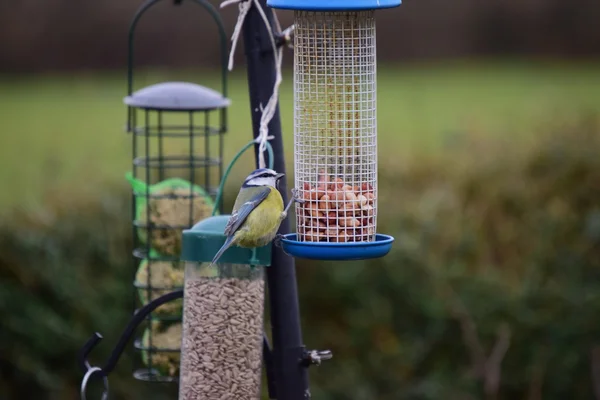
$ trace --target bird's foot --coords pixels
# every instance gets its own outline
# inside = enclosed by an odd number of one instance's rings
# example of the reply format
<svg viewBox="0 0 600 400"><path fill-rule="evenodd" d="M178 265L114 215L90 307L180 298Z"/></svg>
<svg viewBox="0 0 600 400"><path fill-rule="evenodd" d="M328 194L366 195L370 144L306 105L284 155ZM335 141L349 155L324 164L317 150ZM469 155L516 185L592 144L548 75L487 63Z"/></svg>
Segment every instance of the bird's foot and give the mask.
<svg viewBox="0 0 600 400"><path fill-rule="evenodd" d="M275 238L273 242L276 247L280 248L282 247L281 242L283 238L283 235L278 233Z"/></svg>
<svg viewBox="0 0 600 400"><path fill-rule="evenodd" d="M298 197L298 190L294 188L295 189L291 189L292 197L283 211L281 215L281 220L284 220L287 216L287 214L291 206L294 202L302 204L306 201Z"/></svg>
<svg viewBox="0 0 600 400"><path fill-rule="evenodd" d="M294 188L292 190L291 188L292 197L295 202L302 204L306 203L306 200L303 199L299 197L299 194L298 189Z"/></svg>

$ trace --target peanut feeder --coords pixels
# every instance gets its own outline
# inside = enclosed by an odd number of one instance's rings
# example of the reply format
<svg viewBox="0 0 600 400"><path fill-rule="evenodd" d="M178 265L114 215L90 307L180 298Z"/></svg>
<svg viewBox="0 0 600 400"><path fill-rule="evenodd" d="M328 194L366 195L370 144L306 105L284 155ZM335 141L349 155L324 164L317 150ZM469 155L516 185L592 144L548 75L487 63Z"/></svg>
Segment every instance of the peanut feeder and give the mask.
<svg viewBox="0 0 600 400"><path fill-rule="evenodd" d="M379 257L388 253L393 238L377 233L377 204L378 196L377 171L376 66L375 10L401 5L399 0L268 0L270 7L294 10L294 150L295 186L306 203L296 205L296 234L285 236L282 242L286 252L297 257L327 259L355 259Z"/></svg>

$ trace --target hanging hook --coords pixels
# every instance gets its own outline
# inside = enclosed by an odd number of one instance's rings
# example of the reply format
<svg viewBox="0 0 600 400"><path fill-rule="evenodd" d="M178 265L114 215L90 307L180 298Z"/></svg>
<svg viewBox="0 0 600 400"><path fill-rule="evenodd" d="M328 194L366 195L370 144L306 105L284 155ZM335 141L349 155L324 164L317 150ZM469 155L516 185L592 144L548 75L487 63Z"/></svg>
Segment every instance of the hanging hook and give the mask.
<svg viewBox="0 0 600 400"><path fill-rule="evenodd" d="M102 369L98 367L93 367L88 369L82 381L80 393L81 397L81 400L86 400L86 391L88 382L95 373L102 374ZM108 379L106 375L103 375L104 389L101 400L107 400L108 396L109 388Z"/></svg>
<svg viewBox="0 0 600 400"><path fill-rule="evenodd" d="M107 392L108 384L107 375L114 369L128 342L138 326L150 313L163 304L178 298L182 298L184 293L183 288L164 295L153 300L138 310L130 321L109 358L104 367L92 367L87 360L88 356L102 339L102 335L96 332L86 343L81 349L78 362L80 367L85 374L82 384L82 394L85 390L85 386L90 377L95 373L101 374L105 380L105 392ZM107 400L107 393L102 399ZM85 400L85 396L81 398Z"/></svg>

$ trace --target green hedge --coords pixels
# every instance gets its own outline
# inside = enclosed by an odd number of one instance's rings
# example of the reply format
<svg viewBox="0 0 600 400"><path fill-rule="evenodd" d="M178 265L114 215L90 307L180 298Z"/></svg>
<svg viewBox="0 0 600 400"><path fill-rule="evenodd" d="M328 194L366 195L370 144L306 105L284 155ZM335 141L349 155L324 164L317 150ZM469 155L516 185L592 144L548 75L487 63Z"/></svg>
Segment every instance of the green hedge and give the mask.
<svg viewBox="0 0 600 400"><path fill-rule="evenodd" d="M593 118L541 130L536 141L526 148L515 148L509 137L501 141L467 136L457 139L444 156L433 159L420 158L405 165L380 169L380 231L396 236L393 252L384 259L343 264L297 261L305 342L310 348L333 349L334 359L310 370L313 398L321 400L476 399L593 399L592 365L600 365L591 355L600 343L600 158L600 124ZM92 332L98 331L105 335L93 361L103 362L129 317L132 298L131 235L129 198L123 188L107 188L105 199L83 199L60 193L49 199L44 213L15 215L0 228L0 355L0 389L11 398L76 399L81 375L75 364L76 352ZM110 379L114 399L176 399L176 389L136 382L130 375L131 359L127 354Z"/></svg>
<svg viewBox="0 0 600 400"><path fill-rule="evenodd" d="M533 399L593 399L590 360L592 350L600 341L600 142L600 125L593 117L538 133L539 141L527 148L515 149L510 141L464 140L443 158L420 164L412 164L402 171L380 170L381 191L387 195L381 203L381 230L394 234L397 239L393 253L382 261L325 267L303 262L302 302L309 343L333 348L335 360L314 374L315 397L321 399Z"/></svg>
<svg viewBox="0 0 600 400"><path fill-rule="evenodd" d="M133 270L130 263L131 245L131 229L127 219L130 208L128 195L110 196L111 190L107 189L105 198L85 199L75 193L70 197L62 191L48 196L46 209L33 213L15 212L11 220L2 225L0 232L0 314L2 321L0 332L0 391L2 399L54 399L58 400L79 399L78 390L82 376L76 365L77 351L96 330L104 337L90 360L93 364L104 364L131 315ZM176 395L176 390L149 388L131 379L132 358L130 353L124 355L117 369L110 377L111 393L115 399L152 398L153 393L171 393ZM99 398L99 386L93 385L88 398ZM135 390L140 396L130 396Z"/></svg>

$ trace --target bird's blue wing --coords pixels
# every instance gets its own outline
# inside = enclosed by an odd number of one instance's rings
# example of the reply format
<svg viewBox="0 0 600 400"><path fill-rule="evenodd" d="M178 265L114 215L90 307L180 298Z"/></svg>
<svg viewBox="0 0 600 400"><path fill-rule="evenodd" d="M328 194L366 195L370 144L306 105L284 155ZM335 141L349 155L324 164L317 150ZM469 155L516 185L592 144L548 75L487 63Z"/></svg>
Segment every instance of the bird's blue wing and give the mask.
<svg viewBox="0 0 600 400"><path fill-rule="evenodd" d="M226 236L230 236L238 230L245 221L250 213L263 201L267 198L271 190L269 187L264 186L245 190L253 190L254 192L245 202L239 205L235 205L230 218L225 228L224 232Z"/></svg>

